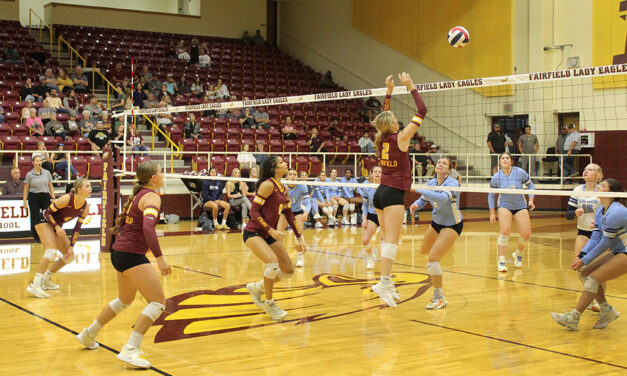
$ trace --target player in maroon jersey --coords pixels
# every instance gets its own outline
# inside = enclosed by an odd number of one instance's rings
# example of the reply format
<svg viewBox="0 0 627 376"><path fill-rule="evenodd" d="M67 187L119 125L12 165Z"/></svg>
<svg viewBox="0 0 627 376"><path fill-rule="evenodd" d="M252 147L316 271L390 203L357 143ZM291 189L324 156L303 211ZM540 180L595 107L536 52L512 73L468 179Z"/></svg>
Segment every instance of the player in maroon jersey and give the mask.
<svg viewBox="0 0 627 376"><path fill-rule="evenodd" d="M49 298L50 296L46 290L60 289L58 285L54 284L51 280L52 275L57 272L65 265L71 263L74 259L73 247L79 236L81 227L89 212L89 207L85 199L91 196L92 190L90 182L84 178L80 178L75 182L73 192L63 195L54 201L44 212L40 214L35 229L45 250L33 282L27 288L28 292L39 298ZM78 217L72 236L69 240L62 225ZM61 258L55 261L57 250L64 254ZM54 262L49 270L48 267L51 262Z"/></svg>
<svg viewBox="0 0 627 376"><path fill-rule="evenodd" d="M247 224L243 232L243 239L246 246L265 264L264 277L261 281L246 284L246 286L255 304L261 308L275 320L282 320L288 314L276 305L272 297L273 287L276 282L290 278L294 271L294 266L281 240L285 236L285 232L277 230L280 215L284 214L297 239L297 247L300 252L306 252L307 248L303 238L295 224L295 218L291 208L288 190L281 182L282 177L288 172L287 163L277 156L270 156L263 161L259 178L256 184L256 193L250 213L251 220ZM262 296L265 291L265 301L262 301Z"/></svg>
<svg viewBox="0 0 627 376"><path fill-rule="evenodd" d="M163 174L158 163L154 161L147 161L140 164L137 169L137 181L132 192L125 204L121 214L116 220L114 231L116 238L111 249L111 261L117 272L118 290L118 297L105 305L98 316L91 325L76 336L77 340L90 349L96 349L99 345L95 340L100 329L133 302L137 291L149 302L137 318L128 341L116 357L121 360L137 367L151 368L150 362L141 356L140 346L145 333L165 309L165 296L157 273L146 256L148 250L152 251L162 275L165 276L171 273L170 265L165 261L160 248L155 228L159 220L161 200L156 192L163 184Z"/></svg>
<svg viewBox="0 0 627 376"><path fill-rule="evenodd" d="M411 166L408 149L410 142L426 115L427 109L409 74L404 72L399 74L399 78L413 97L417 108L417 112L407 126L400 133L397 117L389 111L391 96L394 89L394 82L391 75L386 78L387 93L383 110L375 119L373 123L377 130L375 141L377 153L382 170L381 183L374 194L373 203L377 213L383 236L380 265L381 280L371 288L389 307L397 307L396 301L400 301L400 297L396 291L391 275L391 270L397 251L404 214L404 196L411 186Z"/></svg>

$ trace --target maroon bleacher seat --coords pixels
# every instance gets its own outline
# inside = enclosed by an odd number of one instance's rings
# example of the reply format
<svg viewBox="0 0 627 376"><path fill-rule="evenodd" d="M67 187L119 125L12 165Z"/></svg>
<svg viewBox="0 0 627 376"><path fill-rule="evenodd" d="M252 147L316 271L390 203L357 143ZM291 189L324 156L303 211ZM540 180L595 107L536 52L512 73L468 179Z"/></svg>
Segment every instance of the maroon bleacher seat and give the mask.
<svg viewBox="0 0 627 376"><path fill-rule="evenodd" d="M185 138L180 141L179 146L183 152L195 152L199 149L197 149L197 145L194 139L190 138ZM183 158L185 159L189 159L193 157L193 154L189 153L191 154L183 154Z"/></svg>
<svg viewBox="0 0 627 376"><path fill-rule="evenodd" d="M310 166L309 175L313 177L317 177L320 173L322 169L322 163L318 156L310 156L309 159Z"/></svg>
<svg viewBox="0 0 627 376"><path fill-rule="evenodd" d="M24 150L37 150L37 145L38 141L37 137L33 136L20 136L19 138L21 145L21 149Z"/></svg>
<svg viewBox="0 0 627 376"><path fill-rule="evenodd" d="M88 140L88 138L78 136L80 137L75 137L74 140L76 143L78 152L79 151L87 151L91 150L91 146Z"/></svg>
<svg viewBox="0 0 627 376"><path fill-rule="evenodd" d="M33 163L32 165L31 155L22 155L17 158L17 167L19 168L20 172L20 177L23 179L29 171L33 169Z"/></svg>
<svg viewBox="0 0 627 376"><path fill-rule="evenodd" d="M235 155L227 155L225 159L226 166L226 170L225 174L230 177L234 168L239 168L239 163L237 160L237 156Z"/></svg>
<svg viewBox="0 0 627 376"><path fill-rule="evenodd" d="M224 138L215 138L211 141L212 147L212 151L215 152L226 152L226 142L225 144L226 139Z"/></svg>
<svg viewBox="0 0 627 376"><path fill-rule="evenodd" d="M227 151L231 153L236 152L240 152L242 143L241 139L237 138L228 138L226 141Z"/></svg>
<svg viewBox="0 0 627 376"><path fill-rule="evenodd" d="M211 140L207 138L200 138L196 139L197 150L200 152L207 152L211 151Z"/></svg>
<svg viewBox="0 0 627 376"><path fill-rule="evenodd" d="M88 170L88 165L86 160L84 156L80 155L75 155L71 156L71 164L77 171L79 175L83 176L87 176Z"/></svg>
<svg viewBox="0 0 627 376"><path fill-rule="evenodd" d="M192 159L192 170L195 171L199 171L208 169L209 165L209 163L206 156L194 156Z"/></svg>
<svg viewBox="0 0 627 376"><path fill-rule="evenodd" d="M296 168L299 173L302 171L307 171L309 174L309 169L310 165L309 162L309 158L306 156L300 155L296 157Z"/></svg>
<svg viewBox="0 0 627 376"><path fill-rule="evenodd" d="M223 155L212 155L211 158L211 166L209 167L215 167L217 170L219 174L224 174L226 166L225 164L225 160Z"/></svg>
<svg viewBox="0 0 627 376"><path fill-rule="evenodd" d="M19 123L11 123L10 125L12 129L12 135L15 136L23 136L30 135L30 128L27 127L23 124Z"/></svg>
<svg viewBox="0 0 627 376"><path fill-rule="evenodd" d="M89 178L95 179L99 179L102 178L103 174L103 162L100 156L88 156L87 159L89 175Z"/></svg>
<svg viewBox="0 0 627 376"><path fill-rule="evenodd" d="M293 152L297 152L297 146L296 141L292 140L284 140L282 141L283 147L283 151L286 153Z"/></svg>

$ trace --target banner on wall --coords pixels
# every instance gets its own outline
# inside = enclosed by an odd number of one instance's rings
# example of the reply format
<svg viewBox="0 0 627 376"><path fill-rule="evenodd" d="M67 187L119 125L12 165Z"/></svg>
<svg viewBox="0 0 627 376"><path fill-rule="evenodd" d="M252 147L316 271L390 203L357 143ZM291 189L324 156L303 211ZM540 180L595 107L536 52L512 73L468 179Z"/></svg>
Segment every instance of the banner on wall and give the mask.
<svg viewBox="0 0 627 376"><path fill-rule="evenodd" d="M605 0L605 1L593 1L593 65L620 64L627 64L627 0ZM604 89L618 87L627 87L627 79L624 77L613 78L605 77L593 79L594 89Z"/></svg>
<svg viewBox="0 0 627 376"><path fill-rule="evenodd" d="M0 233L6 233L26 231L30 231L30 220L27 206L25 209L22 200L0 200ZM82 229L99 229L101 222L101 197L93 198L86 199L89 206L89 219L83 224ZM77 218L63 225L63 229L72 230L76 224Z"/></svg>
<svg viewBox="0 0 627 376"><path fill-rule="evenodd" d="M31 244L16 244L14 245L0 245L0 275L18 274L19 273L29 272L30 268Z"/></svg>

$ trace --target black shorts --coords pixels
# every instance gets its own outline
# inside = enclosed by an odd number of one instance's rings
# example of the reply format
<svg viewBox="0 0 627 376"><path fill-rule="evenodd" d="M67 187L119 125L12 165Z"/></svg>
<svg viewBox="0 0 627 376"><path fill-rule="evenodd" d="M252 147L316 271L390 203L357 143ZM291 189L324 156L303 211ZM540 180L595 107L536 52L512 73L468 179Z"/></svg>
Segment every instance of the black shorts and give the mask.
<svg viewBox="0 0 627 376"><path fill-rule="evenodd" d="M581 235L586 237L590 239L592 235L592 231L590 231L578 229L578 233L577 234L578 236Z"/></svg>
<svg viewBox="0 0 627 376"><path fill-rule="evenodd" d="M304 214L304 211L302 210L298 211L293 211L293 215L296 216Z"/></svg>
<svg viewBox="0 0 627 376"><path fill-rule="evenodd" d="M39 213L37 218L35 222L35 226L36 225L43 223L48 223L43 214L43 211Z"/></svg>
<svg viewBox="0 0 627 376"><path fill-rule="evenodd" d="M112 264L117 271L121 273L129 269L142 264L150 263L145 254L138 254L120 251L117 251L111 248L111 260Z"/></svg>
<svg viewBox="0 0 627 376"><path fill-rule="evenodd" d="M380 226L379 223L378 219L378 215L376 214L368 213L367 216L367 220L371 221L372 222L378 227Z"/></svg>
<svg viewBox="0 0 627 376"><path fill-rule="evenodd" d="M245 242L250 238L258 236L263 238L266 242L269 246L270 245L276 242L276 241L277 240L270 236L265 237L265 238L261 235L257 233L245 230L243 232L243 241Z"/></svg>
<svg viewBox="0 0 627 376"><path fill-rule="evenodd" d="M517 215L515 214L523 210L527 210L527 208L518 209L516 210L511 210L506 208L502 208L509 211L512 213L512 217L513 216Z"/></svg>
<svg viewBox="0 0 627 376"><path fill-rule="evenodd" d="M461 235L463 228L463 221L451 226L446 226L438 224L432 221L431 225L438 234L439 234L442 229L445 228L450 228L457 232L459 236L460 235Z"/></svg>
<svg viewBox="0 0 627 376"><path fill-rule="evenodd" d="M379 185L375 193L373 198L373 202L375 209L383 210L385 208L389 206L398 205L404 205L404 201L405 191L383 185Z"/></svg>

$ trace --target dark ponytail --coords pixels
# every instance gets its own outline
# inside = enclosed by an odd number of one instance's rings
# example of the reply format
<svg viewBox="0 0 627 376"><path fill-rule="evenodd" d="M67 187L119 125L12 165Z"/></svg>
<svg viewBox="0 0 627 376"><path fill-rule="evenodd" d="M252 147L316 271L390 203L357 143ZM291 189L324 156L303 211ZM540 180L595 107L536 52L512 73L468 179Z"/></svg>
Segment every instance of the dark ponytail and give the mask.
<svg viewBox="0 0 627 376"><path fill-rule="evenodd" d="M277 166L277 162L278 158L276 155L271 155L263 161L262 165L261 165L259 178L255 186L255 190L257 191L262 183L266 180L270 178L275 176Z"/></svg>
<svg viewBox="0 0 627 376"><path fill-rule="evenodd" d="M615 179L611 178L609 178L605 179L605 181L608 185L610 193L611 192L617 192L621 193L624 192L623 186L622 186L621 182ZM618 202L624 205L625 207L625 200L620 197L616 197L612 199L614 202Z"/></svg>

